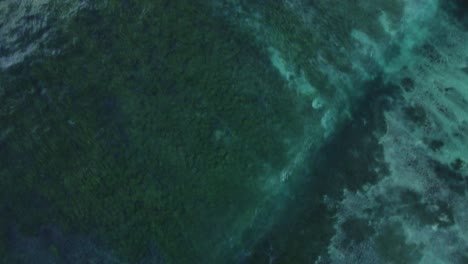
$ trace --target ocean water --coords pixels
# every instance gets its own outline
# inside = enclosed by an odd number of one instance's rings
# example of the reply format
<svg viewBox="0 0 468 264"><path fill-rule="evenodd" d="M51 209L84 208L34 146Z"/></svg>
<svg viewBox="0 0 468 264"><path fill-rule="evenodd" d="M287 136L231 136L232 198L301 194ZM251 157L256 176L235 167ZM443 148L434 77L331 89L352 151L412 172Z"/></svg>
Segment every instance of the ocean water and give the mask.
<svg viewBox="0 0 468 264"><path fill-rule="evenodd" d="M5 0L0 1L0 250L0 263L429 263L468 263L468 6L462 0L377 0L373 1L301 0L262 1L222 0L169 1Z"/></svg>

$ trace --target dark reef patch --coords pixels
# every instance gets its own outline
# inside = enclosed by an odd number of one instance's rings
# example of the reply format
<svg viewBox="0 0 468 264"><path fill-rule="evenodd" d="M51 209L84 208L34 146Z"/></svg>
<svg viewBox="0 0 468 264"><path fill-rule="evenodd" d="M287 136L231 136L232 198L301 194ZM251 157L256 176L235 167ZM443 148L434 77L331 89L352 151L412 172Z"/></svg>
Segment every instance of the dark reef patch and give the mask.
<svg viewBox="0 0 468 264"><path fill-rule="evenodd" d="M309 167L305 169L300 181L293 182L291 191L294 195L288 201L291 205L284 210L283 215L271 229L254 248L252 254L244 259L245 263L268 263L268 253L271 248L278 263L307 263L314 260L319 255L325 256L329 242L334 233L334 228L336 208L332 208L323 201L325 196L331 201L340 201L344 187L352 192L358 190L368 183L375 183L381 175L388 175L388 169L383 161L382 149L378 142L378 137L384 134L386 129L383 112L392 105L392 99L400 97L401 90L393 84L385 84L380 77L363 85L365 92L353 109L353 119L343 124L337 132L316 152L311 154ZM348 243L352 240L359 242L372 235L372 228L360 219L353 219L344 223L345 229L349 232Z"/></svg>

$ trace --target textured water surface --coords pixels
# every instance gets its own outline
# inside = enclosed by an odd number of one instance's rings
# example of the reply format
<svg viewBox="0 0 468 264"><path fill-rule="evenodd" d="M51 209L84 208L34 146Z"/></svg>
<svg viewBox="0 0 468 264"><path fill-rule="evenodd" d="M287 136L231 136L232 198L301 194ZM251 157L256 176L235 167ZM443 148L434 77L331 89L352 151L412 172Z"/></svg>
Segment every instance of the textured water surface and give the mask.
<svg viewBox="0 0 468 264"><path fill-rule="evenodd" d="M468 263L468 9L464 1L456 0L255 1L229 0L162 1L0 0L0 241L0 263L401 263Z"/></svg>

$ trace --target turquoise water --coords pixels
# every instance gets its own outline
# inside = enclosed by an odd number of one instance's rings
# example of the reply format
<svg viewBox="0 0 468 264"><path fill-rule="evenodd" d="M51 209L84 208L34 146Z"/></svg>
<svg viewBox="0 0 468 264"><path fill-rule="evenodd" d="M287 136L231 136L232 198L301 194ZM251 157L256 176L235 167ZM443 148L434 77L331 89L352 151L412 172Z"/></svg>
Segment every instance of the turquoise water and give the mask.
<svg viewBox="0 0 468 264"><path fill-rule="evenodd" d="M341 1L189 1L113 1L55 0L24 1L0 0L0 202L0 259L2 263L468 263L468 181L468 23L464 1L413 0Z"/></svg>

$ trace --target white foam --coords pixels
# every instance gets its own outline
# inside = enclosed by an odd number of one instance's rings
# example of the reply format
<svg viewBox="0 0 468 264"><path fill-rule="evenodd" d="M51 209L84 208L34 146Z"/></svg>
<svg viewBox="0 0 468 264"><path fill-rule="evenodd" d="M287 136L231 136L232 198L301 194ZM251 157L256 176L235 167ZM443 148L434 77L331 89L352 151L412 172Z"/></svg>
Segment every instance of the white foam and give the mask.
<svg viewBox="0 0 468 264"><path fill-rule="evenodd" d="M337 216L336 233L329 248L332 263L345 263L342 259L355 259L362 254L362 247L366 245L366 250L376 253L377 249L371 242L376 238L383 227L390 225L399 226L404 235L404 245L416 245L420 256L419 263L460 263L462 254L468 250L468 199L466 191L459 193L451 191L447 181L434 171L434 161L449 167L455 158L468 161L468 135L467 131L468 105L468 76L460 69L466 66L468 34L451 21L449 16L438 10L438 1L419 1L407 1L401 27L392 24L384 14L380 19L381 24L389 39L399 40L400 55L389 59L383 56L386 45L360 32L354 31L353 37L364 46L361 55L373 57L386 74L386 80L398 83L403 77L411 77L414 82L413 90L406 91L402 100L384 115L388 133L379 141L383 148L385 160L389 167L390 173L377 182L360 191L354 192L345 191ZM355 218L364 219L376 232L360 244L345 247L340 244L345 238L345 233L341 226L346 220ZM426 113L419 124L408 119L405 108L418 106ZM407 208L415 205L402 203L401 196L406 192L412 192L424 209ZM442 140L444 144L439 151L432 150L427 143L428 138ZM429 54L420 51L420 47L430 44L437 53ZM468 171L466 167L460 169L461 176L466 181ZM426 214L421 215L421 210L425 210Z"/></svg>

